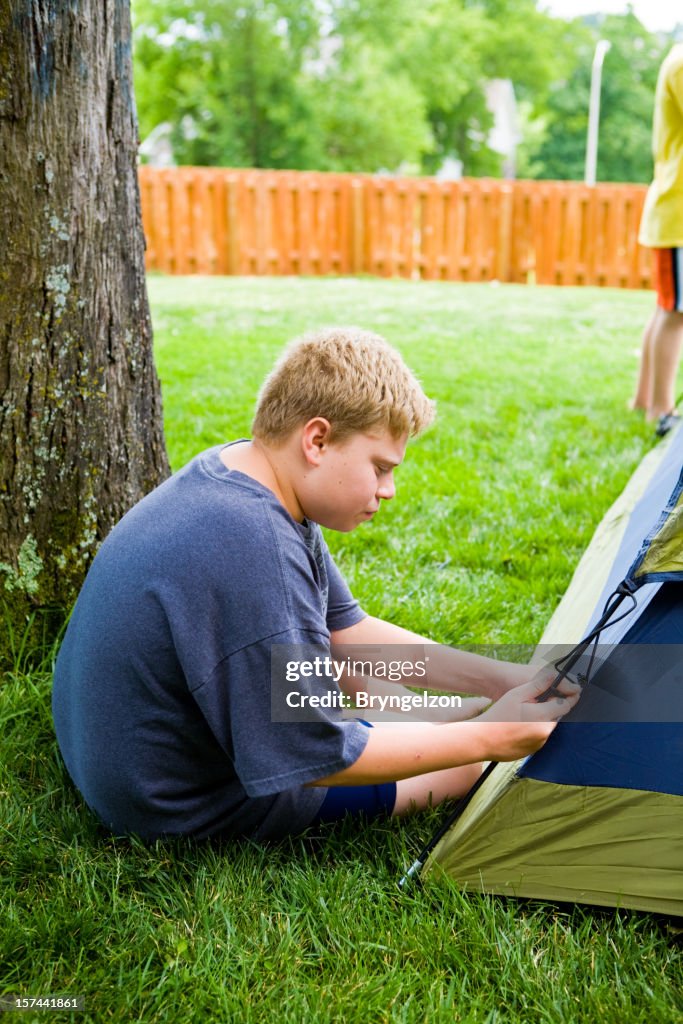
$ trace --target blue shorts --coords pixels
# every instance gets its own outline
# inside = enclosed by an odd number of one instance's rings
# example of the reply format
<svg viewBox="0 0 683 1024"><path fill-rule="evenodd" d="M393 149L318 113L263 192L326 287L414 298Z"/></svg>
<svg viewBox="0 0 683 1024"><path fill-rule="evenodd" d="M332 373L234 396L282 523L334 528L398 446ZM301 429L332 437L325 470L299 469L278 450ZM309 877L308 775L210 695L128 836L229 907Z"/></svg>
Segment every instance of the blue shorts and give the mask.
<svg viewBox="0 0 683 1024"><path fill-rule="evenodd" d="M391 815L395 804L397 788L395 781L371 785L329 787L320 809L311 824L316 824L320 822L341 820L347 814L363 814L368 818L372 818ZM370 723L362 721L367 727L372 728Z"/></svg>
<svg viewBox="0 0 683 1024"><path fill-rule="evenodd" d="M320 822L341 820L346 814L363 814L368 818L372 818L391 815L396 801L396 782L389 782L372 785L329 787L321 807L311 824L316 824Z"/></svg>

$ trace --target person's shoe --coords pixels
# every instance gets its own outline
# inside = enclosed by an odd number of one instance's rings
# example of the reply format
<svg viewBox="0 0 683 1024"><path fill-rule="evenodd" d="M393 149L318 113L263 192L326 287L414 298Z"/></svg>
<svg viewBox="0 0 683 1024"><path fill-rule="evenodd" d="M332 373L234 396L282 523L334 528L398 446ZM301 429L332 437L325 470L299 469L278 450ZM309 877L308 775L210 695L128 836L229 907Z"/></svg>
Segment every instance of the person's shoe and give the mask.
<svg viewBox="0 0 683 1024"><path fill-rule="evenodd" d="M677 411L675 410L667 414L660 416L655 431L655 435L659 437L663 437L671 431L671 430L681 418Z"/></svg>

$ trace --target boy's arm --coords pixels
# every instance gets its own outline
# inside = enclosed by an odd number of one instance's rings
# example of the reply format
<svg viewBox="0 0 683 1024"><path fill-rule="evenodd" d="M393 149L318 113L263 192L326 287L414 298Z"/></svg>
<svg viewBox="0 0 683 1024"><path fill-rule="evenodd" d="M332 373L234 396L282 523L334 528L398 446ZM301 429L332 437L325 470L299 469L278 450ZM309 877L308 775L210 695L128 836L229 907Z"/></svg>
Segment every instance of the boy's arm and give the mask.
<svg viewBox="0 0 683 1024"><path fill-rule="evenodd" d="M368 785L399 780L454 767L490 760L515 760L533 752L541 747L554 728L554 723L485 723L478 722L460 722L437 725L426 723L383 725L379 724L368 730L367 744L358 759L345 769L309 784L311 786L349 786Z"/></svg>
<svg viewBox="0 0 683 1024"><path fill-rule="evenodd" d="M359 646L403 645L406 660L427 659L427 674L414 682L424 687L439 690L481 694L495 701L512 689L530 681L538 672L538 666L523 665L490 659L470 652L461 651L436 642L388 622L371 616L367 617L350 627L333 633L331 639L334 646ZM426 649L419 654L414 650L418 646Z"/></svg>
<svg viewBox="0 0 683 1024"><path fill-rule="evenodd" d="M345 769L309 784L315 786L364 785L400 780L432 772L482 761L512 761L532 753L541 748L554 728L556 721L574 706L580 694L580 686L564 680L559 688L564 695L538 704L536 698L544 690L545 682L538 680L516 688L504 696L491 708L474 721L443 724L416 723L387 726L378 725L370 730L365 748L356 761Z"/></svg>

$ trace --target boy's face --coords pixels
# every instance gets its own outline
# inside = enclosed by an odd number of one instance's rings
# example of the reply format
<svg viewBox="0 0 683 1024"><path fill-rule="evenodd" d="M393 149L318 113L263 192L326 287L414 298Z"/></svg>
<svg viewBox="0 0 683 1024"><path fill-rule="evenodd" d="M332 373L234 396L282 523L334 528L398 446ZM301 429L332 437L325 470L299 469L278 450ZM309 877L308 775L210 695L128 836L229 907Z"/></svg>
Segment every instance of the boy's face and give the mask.
<svg viewBox="0 0 683 1024"><path fill-rule="evenodd" d="M343 441L323 444L319 447L320 455L315 468L307 473L299 497L305 515L321 525L342 532L351 531L364 522L371 520L379 508L381 500L390 500L395 494L393 471L403 460L408 439L407 434L397 439L386 430L355 434Z"/></svg>

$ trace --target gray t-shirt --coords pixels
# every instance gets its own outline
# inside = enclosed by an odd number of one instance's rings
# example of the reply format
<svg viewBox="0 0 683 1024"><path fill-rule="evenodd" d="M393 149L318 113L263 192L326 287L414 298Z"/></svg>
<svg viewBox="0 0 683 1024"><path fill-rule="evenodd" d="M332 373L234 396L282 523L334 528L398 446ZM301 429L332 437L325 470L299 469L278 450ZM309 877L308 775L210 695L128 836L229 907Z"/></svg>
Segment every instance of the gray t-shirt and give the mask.
<svg viewBox="0 0 683 1024"><path fill-rule="evenodd" d="M56 664L53 697L54 726L67 769L90 807L116 833L135 833L147 839L169 834L275 837L304 828L316 814L327 790L303 785L349 766L363 751L369 731L363 726L322 708L304 722L271 721L271 649L273 644L329 645L329 632L353 625L364 617L333 561L316 523L296 523L270 490L244 474L226 469L218 446L203 452L129 511L102 544L79 595Z"/></svg>

